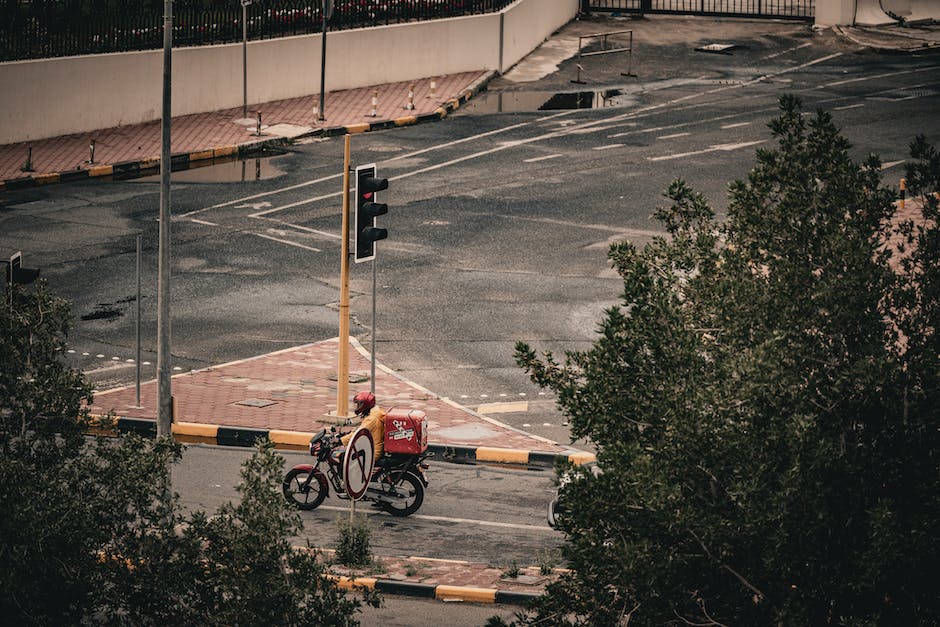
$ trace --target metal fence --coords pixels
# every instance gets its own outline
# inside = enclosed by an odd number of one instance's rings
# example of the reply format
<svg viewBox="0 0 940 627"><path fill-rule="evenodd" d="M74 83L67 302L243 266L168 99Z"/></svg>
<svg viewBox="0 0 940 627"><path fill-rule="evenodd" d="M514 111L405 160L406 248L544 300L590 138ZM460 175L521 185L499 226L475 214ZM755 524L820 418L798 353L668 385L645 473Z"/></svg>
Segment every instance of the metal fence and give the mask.
<svg viewBox="0 0 940 627"><path fill-rule="evenodd" d="M0 0L0 61L4 61L163 48L163 0ZM333 12L327 24L330 31L499 11L513 0L335 0ZM242 40L242 7L239 0L173 0L173 46L192 46L236 42ZM247 6L247 36L253 40L320 32L322 27L322 0L260 0Z"/></svg>
<svg viewBox="0 0 940 627"><path fill-rule="evenodd" d="M643 14L647 13L699 15L734 17L749 17L802 20L813 20L816 0L582 0L582 11L587 12Z"/></svg>

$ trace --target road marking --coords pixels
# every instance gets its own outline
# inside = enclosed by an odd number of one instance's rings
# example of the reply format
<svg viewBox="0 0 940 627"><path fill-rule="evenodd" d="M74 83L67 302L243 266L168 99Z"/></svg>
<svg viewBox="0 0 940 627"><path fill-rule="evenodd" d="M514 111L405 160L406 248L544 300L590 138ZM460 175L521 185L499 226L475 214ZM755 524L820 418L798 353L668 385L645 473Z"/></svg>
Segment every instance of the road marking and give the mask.
<svg viewBox="0 0 940 627"><path fill-rule="evenodd" d="M722 129L728 129L740 127L745 126L749 126L751 122L741 122L737 123L734 123L722 125L719 127Z"/></svg>
<svg viewBox="0 0 940 627"><path fill-rule="evenodd" d="M265 219L275 223L302 231L334 239L341 239L341 235L338 233L332 233L299 225L294 224L275 218L265 218Z"/></svg>
<svg viewBox="0 0 940 627"><path fill-rule="evenodd" d="M885 170L901 164L905 163L905 160L900 160L898 161L888 162L883 164L881 168L881 170Z"/></svg>
<svg viewBox="0 0 940 627"><path fill-rule="evenodd" d="M720 151L730 151L760 144L767 140L759 140L757 141L745 142L733 144L725 144L713 145L706 149L695 151L657 157L646 157L650 161L659 161L670 160L699 155L711 152Z"/></svg>
<svg viewBox="0 0 940 627"><path fill-rule="evenodd" d="M91 370L84 370L83 373L86 374L95 374L117 370L122 369L129 367L132 364L123 363L119 363Z"/></svg>
<svg viewBox="0 0 940 627"><path fill-rule="evenodd" d="M940 66L925 66L925 67L902 71L896 71L880 74L838 81L827 84L826 87L833 87L852 83L902 75L937 69L940 69Z"/></svg>
<svg viewBox="0 0 940 627"><path fill-rule="evenodd" d="M218 224L211 222L193 218L193 219L189 220L194 223L211 226L218 226Z"/></svg>
<svg viewBox="0 0 940 627"><path fill-rule="evenodd" d="M765 60L772 59L777 57L797 50L808 46L812 45L812 42L807 42L798 46L775 53L764 57L760 60Z"/></svg>
<svg viewBox="0 0 940 627"><path fill-rule="evenodd" d="M263 234L259 233L254 233L256 236L267 239L277 242L293 246L307 250L315 252L322 252L321 249L304 245L294 242L277 238Z"/></svg>
<svg viewBox="0 0 940 627"><path fill-rule="evenodd" d="M862 103L856 103L858 104L854 104L837 107L834 107L833 110L836 111L846 110L856 108L860 108L866 106Z"/></svg>
<svg viewBox="0 0 940 627"><path fill-rule="evenodd" d="M514 523L510 523L460 518L414 514L408 518L415 519L425 520L433 522L441 522L476 525L487 527L493 527L515 529L525 531L533 531L554 533L558 533L546 525L542 526ZM344 507L323 505L316 509L344 512L349 512L350 508L348 506ZM384 512L370 511L367 515L374 515L381 514Z"/></svg>
<svg viewBox="0 0 940 627"><path fill-rule="evenodd" d="M509 402L497 402L479 405L476 410L479 414L507 413L528 412L528 401L511 401ZM501 397L505 397L505 394L500 394Z"/></svg>
<svg viewBox="0 0 940 627"><path fill-rule="evenodd" d="M691 135L689 132L679 132L681 133L676 133L668 135L658 136L657 139L672 139Z"/></svg>
<svg viewBox="0 0 940 627"><path fill-rule="evenodd" d="M290 191L325 182L342 177L342 172L306 181L293 185L232 200L182 214L181 217L185 217L213 209L221 208L265 197ZM435 145L427 148L390 158L381 163L387 163L402 159L409 158L432 151L487 137L491 135L505 132L529 125L528 121L460 139ZM557 116L549 116L543 119L549 119ZM341 191L332 195L341 195ZM256 214L249 217L258 217Z"/></svg>
<svg viewBox="0 0 940 627"><path fill-rule="evenodd" d="M548 155L522 160L526 163L533 163L546 160L562 157L562 154L551 154L553 155Z"/></svg>
<svg viewBox="0 0 940 627"><path fill-rule="evenodd" d="M595 150L599 151L617 148L625 146L622 144L616 143L618 144L612 144L601 146L592 147L594 151Z"/></svg>

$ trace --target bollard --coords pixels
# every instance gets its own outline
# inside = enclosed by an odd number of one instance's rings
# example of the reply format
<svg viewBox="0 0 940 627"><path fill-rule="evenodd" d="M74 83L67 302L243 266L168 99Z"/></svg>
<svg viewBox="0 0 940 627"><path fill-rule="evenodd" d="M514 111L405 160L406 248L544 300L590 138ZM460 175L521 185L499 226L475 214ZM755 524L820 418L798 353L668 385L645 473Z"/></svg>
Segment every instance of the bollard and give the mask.
<svg viewBox="0 0 940 627"><path fill-rule="evenodd" d="M257 113L256 136L261 136L262 134L262 114L259 110Z"/></svg>
<svg viewBox="0 0 940 627"><path fill-rule="evenodd" d="M89 158L87 162L89 164L95 164L95 145L96 143L94 139L91 139L89 146Z"/></svg>
<svg viewBox="0 0 940 627"><path fill-rule="evenodd" d="M906 179L901 177L900 182L900 194L899 208L902 212L905 208L906 188Z"/></svg>
<svg viewBox="0 0 940 627"><path fill-rule="evenodd" d="M583 69L581 65L580 64L576 64L577 70L577 78L572 80L571 82L577 84L585 84L585 83L581 78L581 73Z"/></svg>
<svg viewBox="0 0 940 627"><path fill-rule="evenodd" d="M436 98L436 90L437 86L436 81L435 79L432 79L430 85L430 90L429 94L426 95L426 98Z"/></svg>
<svg viewBox="0 0 940 627"><path fill-rule="evenodd" d="M414 85L413 83L409 85L408 98L407 105L403 108L406 110L414 110L415 107L413 102L414 98Z"/></svg>
<svg viewBox="0 0 940 627"><path fill-rule="evenodd" d="M26 172L32 172L34 171L32 163L32 148L30 145L27 149L27 155L25 163L21 167L21 171Z"/></svg>
<svg viewBox="0 0 940 627"><path fill-rule="evenodd" d="M372 108L369 117L377 117L378 90L374 90L372 98Z"/></svg>

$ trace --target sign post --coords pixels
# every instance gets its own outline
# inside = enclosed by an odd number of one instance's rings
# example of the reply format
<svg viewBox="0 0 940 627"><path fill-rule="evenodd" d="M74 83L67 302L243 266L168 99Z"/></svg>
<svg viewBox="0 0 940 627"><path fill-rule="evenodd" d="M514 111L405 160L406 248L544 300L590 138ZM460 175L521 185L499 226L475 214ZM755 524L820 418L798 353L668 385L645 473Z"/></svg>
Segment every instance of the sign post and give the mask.
<svg viewBox="0 0 940 627"><path fill-rule="evenodd" d="M366 427L360 427L355 431L350 439L345 451L343 461L343 475L346 492L351 502L350 520L353 521L355 512L355 502L365 495L371 478L374 464L374 444L371 432Z"/></svg>

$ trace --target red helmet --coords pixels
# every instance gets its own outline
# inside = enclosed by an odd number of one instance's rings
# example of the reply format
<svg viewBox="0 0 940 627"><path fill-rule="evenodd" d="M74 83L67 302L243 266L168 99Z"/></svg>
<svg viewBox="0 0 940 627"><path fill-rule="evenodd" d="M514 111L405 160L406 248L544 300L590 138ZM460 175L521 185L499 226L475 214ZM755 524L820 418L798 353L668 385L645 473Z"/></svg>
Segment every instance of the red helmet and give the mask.
<svg viewBox="0 0 940 627"><path fill-rule="evenodd" d="M356 406L356 413L367 413L375 406L376 400L375 396L370 392L364 391L357 393L353 400Z"/></svg>

